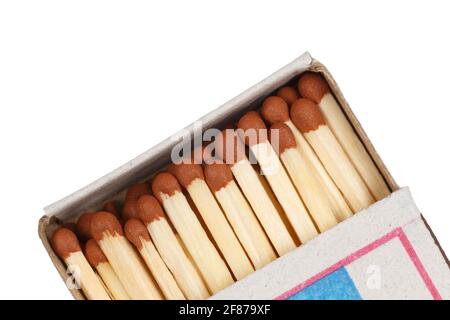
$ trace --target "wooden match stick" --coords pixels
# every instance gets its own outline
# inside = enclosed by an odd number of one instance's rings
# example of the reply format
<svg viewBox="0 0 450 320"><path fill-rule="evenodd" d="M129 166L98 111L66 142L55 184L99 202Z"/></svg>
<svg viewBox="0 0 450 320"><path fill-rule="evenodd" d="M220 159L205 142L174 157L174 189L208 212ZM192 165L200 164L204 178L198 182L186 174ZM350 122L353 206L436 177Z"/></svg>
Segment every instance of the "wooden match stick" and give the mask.
<svg viewBox="0 0 450 320"><path fill-rule="evenodd" d="M311 171L306 159L301 156L296 147L297 146L295 138L292 132L286 124L279 122L271 126L270 130L278 130L278 135L279 139L274 143L277 143L275 150L279 150L279 156L288 172L302 199L308 209L320 231L323 232L336 225L338 222L333 211L329 198L325 192L320 181L316 175Z"/></svg>
<svg viewBox="0 0 450 320"><path fill-rule="evenodd" d="M131 219L126 222L124 229L127 239L134 244L139 252L152 273L154 278L158 284L166 299L173 300L184 300L185 298L172 275L165 264L151 240L148 231L142 222L136 219Z"/></svg>
<svg viewBox="0 0 450 320"><path fill-rule="evenodd" d="M238 122L238 127L243 140L249 147L259 164L271 187L280 203L297 235L303 244L315 237L318 233L308 213L282 165L276 153L267 139L267 128L258 113L251 111L244 115Z"/></svg>
<svg viewBox="0 0 450 320"><path fill-rule="evenodd" d="M289 116L289 108L287 103L279 97L271 96L264 101L262 105L262 114L264 119L271 125L280 122L285 123L291 130L294 135L296 142L298 151L302 157L306 159L308 165L311 171L318 176L326 193L329 198L334 212L338 220L341 221L349 217L353 214L345 199L325 169L315 153L309 144L300 132L292 122Z"/></svg>
<svg viewBox="0 0 450 320"><path fill-rule="evenodd" d="M116 217L110 213L105 211L101 211L94 214L91 219L91 233L93 237L97 242L131 298L140 300L145 299L163 299L146 269L139 259L139 257L123 234L122 226Z"/></svg>
<svg viewBox="0 0 450 320"><path fill-rule="evenodd" d="M382 199L389 195L390 191L380 172L355 132L347 118L332 94L326 81L318 73L306 72L299 78L298 89L302 97L309 99L318 104L330 128L354 165L376 200Z"/></svg>
<svg viewBox="0 0 450 320"><path fill-rule="evenodd" d="M165 215L158 201L153 196L147 195L143 195L138 200L137 204L139 216L147 228L152 239L162 258L173 275L180 288L188 299L206 299L210 295L204 283L192 262L186 254L180 243L166 219Z"/></svg>
<svg viewBox="0 0 450 320"><path fill-rule="evenodd" d="M168 171L174 175L180 183L188 192L204 221L216 243L237 280L241 279L254 271L251 263L235 234L229 224L217 202L205 181L202 167L198 164L182 163L180 164L173 164L169 166Z"/></svg>
<svg viewBox="0 0 450 320"><path fill-rule="evenodd" d="M335 182L349 203L355 213L369 206L375 201L369 190L351 162L347 155L327 125L320 109L313 101L303 98L296 101L291 108L291 117L293 122L308 141Z"/></svg>
<svg viewBox="0 0 450 320"><path fill-rule="evenodd" d="M82 290L86 297L90 300L110 300L110 297L97 276L83 254L78 240L75 234L70 230L66 228L58 228L53 234L51 240L52 246L56 253L65 263L68 267L73 269L76 273L75 276L79 283Z"/></svg>
<svg viewBox="0 0 450 320"><path fill-rule="evenodd" d="M276 255L268 239L253 212L239 188L233 179L232 173L228 165L216 163L214 164L209 164L205 166L205 173L206 181L218 200L233 228L245 249L255 268L258 269L276 259Z"/></svg>
<svg viewBox="0 0 450 320"><path fill-rule="evenodd" d="M247 199L279 256L281 256L295 249L295 244L270 197L263 186L259 177L246 156L245 151L245 147L234 129L226 129L216 136L215 145L216 155L225 163L229 165L232 172L243 193Z"/></svg>
<svg viewBox="0 0 450 320"><path fill-rule="evenodd" d="M211 292L215 293L231 285L234 281L226 265L205 232L182 192L177 180L173 175L166 172L161 172L155 177L152 183L152 189L153 193L163 206L170 219L197 265Z"/></svg>
<svg viewBox="0 0 450 320"><path fill-rule="evenodd" d="M137 208L136 207L136 203L139 197L145 194L150 194L150 187L148 183L144 182L142 183L138 183L128 188L125 196L125 200L123 210L123 216L124 220L132 219L133 218L138 218Z"/></svg>
<svg viewBox="0 0 450 320"><path fill-rule="evenodd" d="M299 97L299 95L297 89L291 86L285 86L276 91L276 95L284 100L289 106L293 104Z"/></svg>
<svg viewBox="0 0 450 320"><path fill-rule="evenodd" d="M94 239L89 239L86 244L84 250L86 257L90 264L98 273L108 289L112 296L116 300L130 300L130 297L123 286L107 259Z"/></svg>

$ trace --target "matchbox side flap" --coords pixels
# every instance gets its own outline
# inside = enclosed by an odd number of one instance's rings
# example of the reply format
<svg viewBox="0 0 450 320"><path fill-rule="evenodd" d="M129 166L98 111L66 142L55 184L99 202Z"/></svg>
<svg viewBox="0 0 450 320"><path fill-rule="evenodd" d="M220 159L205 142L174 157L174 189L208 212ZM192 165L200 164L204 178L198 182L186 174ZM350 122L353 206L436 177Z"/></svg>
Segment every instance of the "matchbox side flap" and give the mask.
<svg viewBox="0 0 450 320"><path fill-rule="evenodd" d="M402 188L391 195L369 207L305 244L215 295L210 299L429 299L450 299L450 269L422 219L408 188Z"/></svg>

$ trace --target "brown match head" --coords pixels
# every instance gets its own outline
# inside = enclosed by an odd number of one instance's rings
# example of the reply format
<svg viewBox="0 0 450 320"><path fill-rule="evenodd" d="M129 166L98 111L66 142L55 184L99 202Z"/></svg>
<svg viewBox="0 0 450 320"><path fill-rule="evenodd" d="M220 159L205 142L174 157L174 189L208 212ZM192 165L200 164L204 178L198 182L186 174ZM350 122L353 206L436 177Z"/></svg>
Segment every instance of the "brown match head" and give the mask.
<svg viewBox="0 0 450 320"><path fill-rule="evenodd" d="M105 211L107 211L113 214L118 217L119 217L119 212L117 208L117 202L113 200L105 203L102 210Z"/></svg>
<svg viewBox="0 0 450 320"><path fill-rule="evenodd" d="M137 204L139 218L143 221L145 225L147 225L156 220L162 219L166 217L160 203L158 201L154 196L147 195L143 195L138 199Z"/></svg>
<svg viewBox="0 0 450 320"><path fill-rule="evenodd" d="M141 250L143 246L142 241L150 241L150 237L147 229L141 221L137 219L131 219L126 222L124 229L125 231L125 235L129 241L135 245L138 250Z"/></svg>
<svg viewBox="0 0 450 320"><path fill-rule="evenodd" d="M76 223L70 222L66 223L65 223L60 227L66 228L70 230L76 234L77 232L77 227Z"/></svg>
<svg viewBox="0 0 450 320"><path fill-rule="evenodd" d="M308 99L312 100L316 103L320 103L324 95L330 92L329 86L325 80L320 74L311 72L306 72L300 76L298 84L298 90L301 96Z"/></svg>
<svg viewBox="0 0 450 320"><path fill-rule="evenodd" d="M217 154L217 153L215 150L215 140L214 142L206 143L205 142L203 148L202 153L203 151L202 158L202 164L206 164L215 162L219 160Z"/></svg>
<svg viewBox="0 0 450 320"><path fill-rule="evenodd" d="M216 192L225 187L233 180L232 172L229 166L225 164L216 163L214 164L210 164L205 166L205 173L206 181L208 185L213 192Z"/></svg>
<svg viewBox="0 0 450 320"><path fill-rule="evenodd" d="M92 237L90 228L91 224L91 220L94 214L93 212L86 212L79 216L79 217L76 224L77 233L80 237L82 240L86 240Z"/></svg>
<svg viewBox="0 0 450 320"><path fill-rule="evenodd" d="M223 162L227 164L232 165L246 158L246 152L244 144L237 134L236 130L232 129L226 129L221 132L215 137L214 146L217 155Z"/></svg>
<svg viewBox="0 0 450 320"><path fill-rule="evenodd" d="M303 133L316 130L320 125L325 125L326 123L323 115L318 105L310 100L301 98L296 101L292 106L290 112L292 120L296 127Z"/></svg>
<svg viewBox="0 0 450 320"><path fill-rule="evenodd" d="M281 98L277 96L270 96L264 100L261 111L264 119L271 125L275 123L281 122L285 122L289 120L289 108L287 103Z"/></svg>
<svg viewBox="0 0 450 320"><path fill-rule="evenodd" d="M177 192L181 192L181 187L176 178L171 174L167 172L161 172L155 176L152 182L152 189L153 193L158 200L162 203L161 193L170 196Z"/></svg>
<svg viewBox="0 0 450 320"><path fill-rule="evenodd" d="M289 106L296 101L299 97L298 91L294 87L290 86L285 86L281 88L276 92L276 95L284 100Z"/></svg>
<svg viewBox="0 0 450 320"><path fill-rule="evenodd" d="M267 128L264 122L259 114L255 111L250 111L240 118L238 122L238 127L241 132L239 133L245 135L242 137L245 143L250 146L261 143L267 140Z"/></svg>
<svg viewBox="0 0 450 320"><path fill-rule="evenodd" d="M101 263L108 262L108 261L106 257L100 247L94 239L89 239L86 243L84 250L85 255L87 259L91 266L96 267Z"/></svg>
<svg viewBox="0 0 450 320"><path fill-rule="evenodd" d="M297 144L295 138L295 137L292 131L285 123L280 122L272 125L270 129L271 133L270 136L271 138L277 136L273 134L272 130L276 130L278 131L278 141L271 141L272 145L274 145L276 151L277 150L279 154L281 154L286 150L292 148L296 148Z"/></svg>
<svg viewBox="0 0 450 320"><path fill-rule="evenodd" d="M170 174L174 175L183 187L186 188L191 184L191 182L197 179L204 180L203 170L200 164L186 163L181 163L179 164L172 164L168 166L167 170Z"/></svg>
<svg viewBox="0 0 450 320"><path fill-rule="evenodd" d="M119 221L116 216L109 212L101 211L94 214L91 220L91 233L93 238L97 241L99 241L103 239L105 235L115 236L118 235L123 236L123 230L121 225Z"/></svg>
<svg viewBox="0 0 450 320"><path fill-rule="evenodd" d="M148 183L144 182L142 183L138 183L128 188L128 189L125 196L125 200L136 200L142 195L151 193L150 192L150 187Z"/></svg>
<svg viewBox="0 0 450 320"><path fill-rule="evenodd" d="M51 240L51 244L54 250L59 257L64 260L68 258L70 254L76 252L81 251L80 244L74 232L66 228L58 228L53 234Z"/></svg>
<svg viewBox="0 0 450 320"><path fill-rule="evenodd" d="M125 201L122 213L123 219L126 220L134 218L137 218L138 216L136 202L137 204L137 200L133 199L130 199Z"/></svg>
<svg viewBox="0 0 450 320"><path fill-rule="evenodd" d="M235 126L233 122L229 122L225 124L222 128L223 130L230 129L234 129L235 127Z"/></svg>

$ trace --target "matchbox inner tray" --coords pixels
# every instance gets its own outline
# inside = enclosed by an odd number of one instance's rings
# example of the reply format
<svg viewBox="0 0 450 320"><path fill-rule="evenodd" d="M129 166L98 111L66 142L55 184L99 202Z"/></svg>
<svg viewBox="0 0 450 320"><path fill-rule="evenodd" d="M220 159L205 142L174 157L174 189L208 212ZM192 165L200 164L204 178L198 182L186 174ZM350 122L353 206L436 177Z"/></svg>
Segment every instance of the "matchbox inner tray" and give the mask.
<svg viewBox="0 0 450 320"><path fill-rule="evenodd" d="M323 65L306 53L289 64L202 118L203 129L221 128L261 103L263 99L280 87L295 80L304 71L320 72L327 81L332 92L393 193L385 199L379 201L291 252L281 257L211 297L211 299L450 299L450 271L447 259L439 244L417 208L407 188L399 188L384 165L344 98L336 83ZM170 163L171 150L180 141L169 138L117 169L80 190L45 208L45 214L39 221L39 235L54 265L66 283L69 277L64 262L60 260L51 247L49 239L55 229L64 223L75 221L82 212L98 210L106 200L122 199L126 188L137 182L147 179ZM77 289L69 289L75 299L85 299L83 293ZM194 136L194 125L184 128Z"/></svg>

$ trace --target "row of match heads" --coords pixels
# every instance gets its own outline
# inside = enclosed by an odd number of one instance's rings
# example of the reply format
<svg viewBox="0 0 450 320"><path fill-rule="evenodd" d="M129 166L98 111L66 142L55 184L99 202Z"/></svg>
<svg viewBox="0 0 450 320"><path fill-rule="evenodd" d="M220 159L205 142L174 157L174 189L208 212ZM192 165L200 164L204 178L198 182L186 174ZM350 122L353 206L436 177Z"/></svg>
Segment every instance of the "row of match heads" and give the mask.
<svg viewBox="0 0 450 320"><path fill-rule="evenodd" d="M68 223L63 226L74 232L83 243L90 238L100 237L105 228L115 228L111 231L123 234L119 221L126 221L132 219L140 218L145 224L164 215L162 208L153 196L144 197L139 205L139 198L144 195L150 195L152 188L155 195L159 194L158 189L171 193L182 188L172 173L175 173L181 184L187 186L194 178L204 176L200 166L183 164L179 166L169 166L169 173L161 173L156 176L151 186L147 182L134 185L127 190L124 203L120 214L120 204L116 201L110 201L105 203L102 211L96 213L90 212L85 213L80 216L77 223ZM265 99L261 107L261 114L268 125L280 130L280 151L290 143L295 140L290 131L284 124L288 119L292 119L301 132L308 132L325 123L325 119L316 104L320 101L325 94L330 92L328 85L319 74L306 72L299 79L297 89L293 86L285 86L277 90L276 94ZM205 175L210 186L215 191L232 179L232 173L228 171L227 167L218 163L205 169ZM244 115L239 121L237 126L245 131L249 129L268 129L260 115L254 110ZM57 253L61 256L68 255L64 250L65 246L62 240L58 240L57 232L52 242ZM244 149L240 148L241 144L234 142L234 161L245 155ZM227 158L225 144L222 139L221 144L223 148L215 148L222 159ZM143 202L152 202L151 210L138 209L143 206ZM93 231L91 231L91 221L94 216L98 217L94 221ZM222 137L228 139L224 130Z"/></svg>

